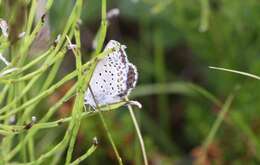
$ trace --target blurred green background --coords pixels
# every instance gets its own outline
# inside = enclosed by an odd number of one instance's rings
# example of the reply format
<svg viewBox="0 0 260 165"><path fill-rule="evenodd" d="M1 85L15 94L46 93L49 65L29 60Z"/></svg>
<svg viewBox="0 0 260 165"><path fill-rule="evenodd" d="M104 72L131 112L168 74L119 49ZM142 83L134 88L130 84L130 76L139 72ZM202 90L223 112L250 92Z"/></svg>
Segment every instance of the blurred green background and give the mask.
<svg viewBox="0 0 260 165"><path fill-rule="evenodd" d="M193 1L187 0L178 1L170 0L159 1L155 0L116 0L107 2L109 10L115 8L120 9L120 14L110 20L106 40L115 39L126 45L129 58L138 68L139 78L137 87L133 94L134 98L143 104L143 108L137 111L145 142L149 159L152 164L170 164L174 163L189 164L197 157L197 153L208 134L220 110L216 104L186 84L190 82L200 86L224 102L229 94L233 93L236 86L241 88L235 92L235 98L230 111L235 115L230 116L230 121L222 125L218 131L216 136L209 148L209 162L219 164L260 164L259 153L259 148L255 147L259 144L260 124L259 116L260 98L260 85L258 81L229 73L212 70L207 66L216 66L234 69L253 73L260 74L260 39L260 3L256 0L197 0ZM123 157L129 164L133 164L139 147L128 111L123 110L105 115L109 122L113 136L117 142ZM82 38L82 50L87 57L92 49L92 42L99 26L100 19L101 1L87 0L83 9L81 30ZM56 36L64 25L73 3L69 0L56 0L54 4L50 15L50 20L52 31ZM107 141L101 139L102 147L86 161L91 164L110 160L112 165L115 158L108 153L111 148ZM85 142L91 137L101 133L103 129L97 129L97 119L83 121L81 132Z"/></svg>
<svg viewBox="0 0 260 165"><path fill-rule="evenodd" d="M108 10L115 8L120 9L120 14L110 19L105 44L111 39L117 40L127 46L126 50L130 61L137 66L139 78L137 87L130 97L142 103L143 108L135 111L139 121L145 143L150 164L191 164L197 161L201 151L201 147L205 142L214 122L218 118L222 103L226 101L229 95L233 95L234 99L224 120L208 147L207 158L203 164L260 164L260 82L243 76L210 69L209 66L215 66L234 69L260 75L260 2L256 0L180 0L107 0ZM125 164L143 164L139 145L131 119L125 107L118 111L106 113L105 116ZM97 115L83 121L76 146L75 158L83 154L94 136L98 137L100 143L98 149L82 164L116 164L116 159ZM93 0L85 0L82 14L80 27L82 44L81 50L86 62L90 58L90 54L93 49L92 43L100 25L101 1ZM51 37L55 38L61 32L72 9L74 1L68 0L55 0L49 16ZM73 55L64 62L60 75L74 68ZM51 142L64 134L63 130L57 129L48 130ZM45 141L42 145L49 143Z"/></svg>

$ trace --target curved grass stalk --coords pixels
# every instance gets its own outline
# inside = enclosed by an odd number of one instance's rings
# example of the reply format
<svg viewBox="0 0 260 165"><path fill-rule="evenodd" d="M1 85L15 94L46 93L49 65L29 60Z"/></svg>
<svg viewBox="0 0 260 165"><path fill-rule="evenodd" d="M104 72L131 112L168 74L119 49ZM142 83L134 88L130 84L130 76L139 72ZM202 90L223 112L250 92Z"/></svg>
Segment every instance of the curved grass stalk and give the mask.
<svg viewBox="0 0 260 165"><path fill-rule="evenodd" d="M8 84L12 84L18 82L27 80L32 78L36 76L37 75L44 73L47 69L57 61L60 59L62 59L65 53L66 52L59 52L53 59L52 61L49 61L49 63L44 64L37 70L22 77L15 79L10 79L4 80L6 79L0 80L0 81L4 81L5 83L7 82Z"/></svg>
<svg viewBox="0 0 260 165"><path fill-rule="evenodd" d="M97 46L97 47L94 54L95 55L99 54L101 51L105 40L107 29L107 24L106 9L107 7L106 2L107 4L106 0L102 0L101 13L101 20L100 33L98 33L99 35Z"/></svg>
<svg viewBox="0 0 260 165"><path fill-rule="evenodd" d="M75 92L76 86L75 84L65 95L64 97L59 100L56 104L52 106L46 114L39 122L39 124L35 124L32 129L30 129L28 134L26 135L24 144L25 143L31 139L32 139L33 135L37 133L36 132L42 128L45 128L44 125L51 126L48 128L52 128L53 125L58 126L58 125L63 122L61 120L56 122L46 123L41 126L42 123L47 121L62 104L67 101L70 96ZM21 142L17 144L15 148L11 151L9 155L9 159L10 159L19 151L22 146L21 143L23 142ZM17 128L24 129L24 126L22 126L20 127ZM66 120L64 121L70 121L68 120L64 119ZM55 123L57 124L52 124ZM22 129L21 131L23 131ZM19 130L18 131L19 133Z"/></svg>
<svg viewBox="0 0 260 165"><path fill-rule="evenodd" d="M204 140L203 148L203 152L199 161L199 164L204 162L206 158L207 152L209 146L212 142L215 136L217 131L219 128L221 124L224 119L225 116L230 108L232 102L234 98L234 96L232 93L227 99L223 106L212 127L210 130L210 131L205 141Z"/></svg>
<svg viewBox="0 0 260 165"><path fill-rule="evenodd" d="M15 98L7 105L0 109L0 114L4 113L5 112L9 111L9 109L21 99L29 90L30 89L31 89L34 83L40 78L41 74L40 74L36 76L31 80L29 82L24 88L21 92L20 95ZM52 58L55 54L51 54L46 60L44 63L44 65L48 63Z"/></svg>
<svg viewBox="0 0 260 165"><path fill-rule="evenodd" d="M64 95L65 96L61 98L56 104L52 106L49 110L43 117L39 122L42 123L48 121L58 108L64 104L73 94L74 92L75 94L77 84L76 86L76 84Z"/></svg>
<svg viewBox="0 0 260 165"><path fill-rule="evenodd" d="M259 80L260 80L260 77L256 75L249 73L235 70L231 69L229 69L218 67L209 66L210 69L212 69L224 71L230 72L242 75L253 78Z"/></svg>
<svg viewBox="0 0 260 165"><path fill-rule="evenodd" d="M7 85L5 85L1 92L0 97L0 106L1 104L4 99L9 88L9 86Z"/></svg>
<svg viewBox="0 0 260 165"><path fill-rule="evenodd" d="M200 0L201 8L201 12L199 30L200 32L204 32L208 30L209 23L210 11L210 5L209 0Z"/></svg>
<svg viewBox="0 0 260 165"><path fill-rule="evenodd" d="M32 127L28 130L27 131L29 132L28 134L35 131L35 130L46 129L52 128L60 126L60 125L71 121L72 119L72 117L65 117L67 118L62 118L55 121L47 122L40 122L32 125ZM11 126L4 128L6 131L15 131L16 133L20 133L26 131L25 127L25 125L18 125L14 126ZM85 118L96 115L99 113L96 111L91 111L89 112L84 112L81 114L81 118ZM100 109L101 112L108 112L116 110L118 108L113 108L115 109Z"/></svg>
<svg viewBox="0 0 260 165"><path fill-rule="evenodd" d="M72 119L72 117L67 117L55 121L43 123L38 123L33 125L31 129L29 129L27 134L24 139L20 143L16 145L14 149L6 156L6 160L10 160L13 156L14 157L17 152L19 152L20 149L24 143L28 142L31 137L38 131L42 129L48 129L60 126L61 125L64 123L70 122ZM88 112L84 112L81 114L81 118L85 118L90 117L94 115L98 115L99 112L97 111L92 111ZM118 109L116 108L114 109L101 109L102 112L108 112ZM20 128L24 129L24 126L20 126ZM19 130L22 131L24 130Z"/></svg>
<svg viewBox="0 0 260 165"><path fill-rule="evenodd" d="M45 52L41 55L34 59L30 62L24 66L20 68L18 68L20 69L12 73L2 77L0 78L6 78L10 77L14 75L16 75L23 72L31 67L35 65L50 54L54 48L54 47L49 48L46 52Z"/></svg>
<svg viewBox="0 0 260 165"><path fill-rule="evenodd" d="M25 36L23 45L24 46L20 47L19 54L16 56L14 58L11 63L14 66L18 66L18 67L22 65L28 54L29 53L26 53L34 40L44 24L44 21L40 20L36 25L34 29L30 35L29 36L27 35Z"/></svg>
<svg viewBox="0 0 260 165"><path fill-rule="evenodd" d="M138 123L135 116L131 105L128 104L127 106L129 110L130 114L131 117L134 124L135 129L139 140L142 152L144 163L146 165L148 165L148 161L146 152L144 143L141 133L140 129L138 125ZM127 97L126 100L127 101L129 101Z"/></svg>
<svg viewBox="0 0 260 165"><path fill-rule="evenodd" d="M70 165L77 165L91 155L97 148L97 144L93 143L95 144L91 144L93 145L88 149L86 153L81 156L71 163Z"/></svg>
<svg viewBox="0 0 260 165"><path fill-rule="evenodd" d="M33 22L35 16L37 5L37 1L36 0L32 0L29 13L27 24L26 30L26 34L29 34L30 33L32 28Z"/></svg>
<svg viewBox="0 0 260 165"><path fill-rule="evenodd" d="M55 90L61 86L66 82L70 80L75 77L76 73L77 72L72 72L72 73L66 76L60 81L52 86L47 90L41 93L34 98L26 102L19 107L16 108L9 112L5 114L0 116L0 120L1 120L5 119L18 112L19 112L25 108L40 100L54 92Z"/></svg>

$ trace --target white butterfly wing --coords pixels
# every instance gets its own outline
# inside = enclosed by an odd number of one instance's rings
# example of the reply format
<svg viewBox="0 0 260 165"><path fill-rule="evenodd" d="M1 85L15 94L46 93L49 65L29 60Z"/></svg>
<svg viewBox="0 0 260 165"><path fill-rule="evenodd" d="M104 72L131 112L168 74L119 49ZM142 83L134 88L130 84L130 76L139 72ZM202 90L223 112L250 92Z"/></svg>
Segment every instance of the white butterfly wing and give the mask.
<svg viewBox="0 0 260 165"><path fill-rule="evenodd" d="M90 105L95 108L96 106L95 99L96 101L99 106L115 103L121 101L124 97L128 95L131 89L134 88L137 80L137 74L135 66L133 64L129 63L125 52L125 47L118 42L113 40L111 40L106 46L105 50L112 48L118 47L121 49L117 49L99 62L96 67L93 74L89 85L93 92L95 101L89 89L88 88L85 94L85 103Z"/></svg>

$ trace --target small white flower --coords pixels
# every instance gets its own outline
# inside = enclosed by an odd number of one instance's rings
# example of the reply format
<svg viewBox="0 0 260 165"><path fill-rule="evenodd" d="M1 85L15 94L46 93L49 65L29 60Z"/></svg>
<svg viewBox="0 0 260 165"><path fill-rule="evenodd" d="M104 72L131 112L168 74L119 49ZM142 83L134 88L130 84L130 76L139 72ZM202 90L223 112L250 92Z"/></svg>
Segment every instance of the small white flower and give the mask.
<svg viewBox="0 0 260 165"><path fill-rule="evenodd" d="M68 41L68 45L67 46L68 50L76 49L77 47L77 45L76 44L72 44L68 36L66 36L66 37Z"/></svg>
<svg viewBox="0 0 260 165"><path fill-rule="evenodd" d="M59 33L54 42L57 44L58 43L59 43L61 37L61 33L60 35Z"/></svg>
<svg viewBox="0 0 260 165"><path fill-rule="evenodd" d="M119 15L120 14L120 10L117 8L116 8L109 10L107 13L107 19L110 19Z"/></svg>
<svg viewBox="0 0 260 165"><path fill-rule="evenodd" d="M16 122L16 117L17 116L13 115L9 118L9 122L8 120L9 124L15 124Z"/></svg>
<svg viewBox="0 0 260 165"><path fill-rule="evenodd" d="M3 36L7 38L8 36L8 25L6 21L0 18L0 26Z"/></svg>
<svg viewBox="0 0 260 165"><path fill-rule="evenodd" d="M10 61L9 63L4 56L3 57L2 53L0 53L0 60L4 62L7 66L10 65Z"/></svg>
<svg viewBox="0 0 260 165"><path fill-rule="evenodd" d="M67 45L68 50L76 49L78 47L76 46L78 45L74 44L71 43Z"/></svg>
<svg viewBox="0 0 260 165"><path fill-rule="evenodd" d="M36 116L32 116L32 119L31 119L33 123L36 123L37 119Z"/></svg>
<svg viewBox="0 0 260 165"><path fill-rule="evenodd" d="M18 34L18 38L20 39L24 37L26 33L27 32L22 32Z"/></svg>

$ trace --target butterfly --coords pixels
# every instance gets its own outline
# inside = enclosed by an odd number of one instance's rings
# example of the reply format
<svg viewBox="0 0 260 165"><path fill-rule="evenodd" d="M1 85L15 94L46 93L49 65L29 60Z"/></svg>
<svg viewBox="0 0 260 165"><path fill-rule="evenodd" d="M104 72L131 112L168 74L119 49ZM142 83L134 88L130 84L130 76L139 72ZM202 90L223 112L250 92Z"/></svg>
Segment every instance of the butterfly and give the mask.
<svg viewBox="0 0 260 165"><path fill-rule="evenodd" d="M125 99L136 85L138 77L137 69L133 64L128 61L127 55L125 51L126 47L125 45L122 45L117 41L111 39L105 47L104 51L111 49L116 50L110 53L104 58L100 60L97 64L90 81L89 86L85 93L84 100L85 104L94 107L100 106L107 105L119 102Z"/></svg>

